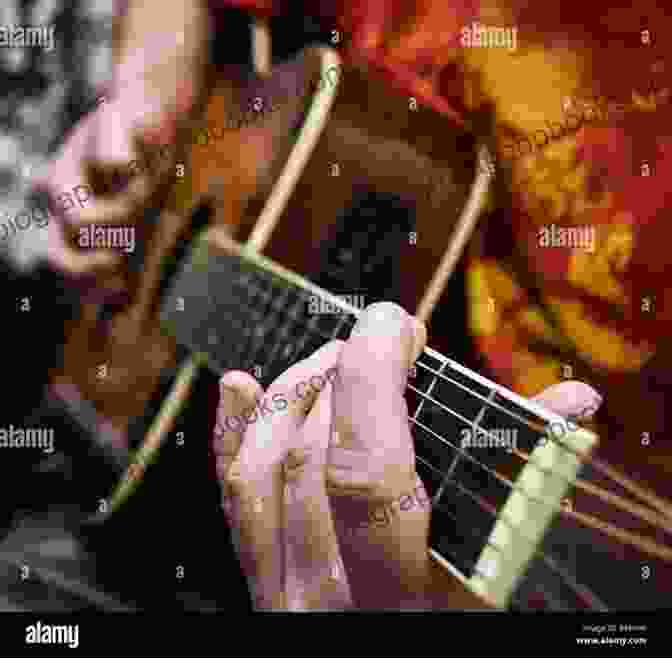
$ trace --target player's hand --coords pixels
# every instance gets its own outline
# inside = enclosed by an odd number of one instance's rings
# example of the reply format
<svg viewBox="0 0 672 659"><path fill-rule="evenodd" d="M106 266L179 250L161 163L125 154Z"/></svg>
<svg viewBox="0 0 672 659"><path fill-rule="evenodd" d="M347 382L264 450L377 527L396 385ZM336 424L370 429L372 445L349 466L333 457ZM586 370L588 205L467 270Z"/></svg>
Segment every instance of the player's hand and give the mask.
<svg viewBox="0 0 672 659"><path fill-rule="evenodd" d="M235 537L243 570L248 578L256 605L263 608L302 610L320 608L343 608L349 605L348 589L330 516L324 478L324 466L330 428L331 399L327 373L335 368L343 344L336 340L323 347L310 357L292 366L265 391L248 373L231 372L224 375L214 443L218 476L223 487L223 506Z"/></svg>
<svg viewBox="0 0 672 659"><path fill-rule="evenodd" d="M73 129L44 177L36 182L36 188L45 190L49 195L53 221L49 223L47 259L52 266L88 284L98 277L98 285L104 280L109 293L123 291L127 285L122 259L124 252L109 244L96 248L79 235L81 230L93 225L137 225L132 245L125 246L137 250L144 228L141 221L144 209L159 191L174 179L176 154L175 138L191 107L192 99L187 90L179 105L166 106L166 100L137 88L118 91L98 105L95 111L85 116Z"/></svg>
<svg viewBox="0 0 672 659"><path fill-rule="evenodd" d="M397 305L381 303L366 308L341 352L337 374L333 382L333 430L327 456L327 483L333 518L354 601L359 607L432 607L436 601L432 593L432 579L428 563L429 499L415 470L415 453L404 395L409 367L417 358L425 343L425 329ZM577 382L565 382L546 390L533 399L560 415L579 418L598 409L602 399L590 386Z"/></svg>

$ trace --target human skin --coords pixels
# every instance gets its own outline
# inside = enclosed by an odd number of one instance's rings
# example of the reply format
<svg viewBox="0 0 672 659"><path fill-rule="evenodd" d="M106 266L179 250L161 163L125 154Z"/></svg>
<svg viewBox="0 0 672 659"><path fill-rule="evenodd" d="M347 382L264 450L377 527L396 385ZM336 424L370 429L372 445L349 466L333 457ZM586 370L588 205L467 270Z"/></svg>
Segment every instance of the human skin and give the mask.
<svg viewBox="0 0 672 659"><path fill-rule="evenodd" d="M351 604L347 585L342 578L331 584L328 579L339 561L324 479L330 412L329 383L321 393L311 389L304 397L298 397L283 411L259 418L242 431L225 421L227 417L240 416L262 397L270 399L296 390L297 385L336 366L343 342L335 341L324 346L310 357L292 366L265 391L248 373L230 372L223 377L214 450L217 457L217 473L223 485L223 507L236 539L241 566L248 579L256 606L263 609L346 608ZM323 592L322 582L328 586L328 592ZM342 576L344 569L335 568Z"/></svg>
<svg viewBox="0 0 672 659"><path fill-rule="evenodd" d="M59 213L56 222L49 223L48 260L53 267L75 276L113 270L122 263L118 254L106 250L84 251L73 249L68 243L67 230L88 224L117 224L134 222L158 189L175 175L175 142L182 123L187 120L202 91L205 73L209 16L205 1L199 0L177 0L168 4L157 0L129 0L127 9L115 27L113 80L95 110L81 119L68 136L45 176L35 182L36 187L46 189L53 198L79 185L94 189L98 194L83 207L79 206ZM168 145L172 148L162 150L158 167L147 167L139 174L116 188L101 191L100 180L126 169L130 161L155 159L157 150Z"/></svg>
<svg viewBox="0 0 672 659"><path fill-rule="evenodd" d="M425 341L424 329L398 306L381 302L366 309L347 343L333 342L287 371L281 388L291 386L293 379L337 367L337 377L314 400L302 406L290 405L286 415L274 414L267 424L258 423L242 435L234 433L216 436L214 444L218 460L218 475L224 487L224 506L233 527L239 530L241 554L255 557L256 582L260 589L269 589L259 598L272 608L346 608L351 605L362 609L455 608L454 588L428 556L429 506L400 506L388 524L369 525L353 534L350 530L383 504L397 500L413 489L423 501L427 498L414 466L415 458L403 395L409 363L414 360ZM596 410L602 399L593 389L580 382L566 382L543 391L535 400L560 415L577 417L584 409ZM220 403L219 415L233 414L247 407L261 388L248 374L230 373L223 378L228 388ZM263 503L261 515L238 503L241 499L251 501L263 495L285 497L284 508L274 499ZM284 548L285 558L277 559L279 545ZM288 544L294 561L286 562ZM274 542L269 541L272 527Z"/></svg>

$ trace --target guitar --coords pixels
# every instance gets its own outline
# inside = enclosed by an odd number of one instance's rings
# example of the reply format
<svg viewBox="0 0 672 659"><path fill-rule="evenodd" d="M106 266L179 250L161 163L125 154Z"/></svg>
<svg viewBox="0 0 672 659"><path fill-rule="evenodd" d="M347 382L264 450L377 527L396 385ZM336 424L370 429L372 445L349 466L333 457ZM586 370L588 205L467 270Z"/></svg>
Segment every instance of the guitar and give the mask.
<svg viewBox="0 0 672 659"><path fill-rule="evenodd" d="M331 338L346 338L360 309L345 300L392 298L428 321L484 204L488 186L487 166L478 172L471 189L446 176L445 223L437 232L434 209L417 202L414 213L403 214L404 200L395 203L401 219L393 225L402 240L388 250L409 274L381 293L380 276L390 265L384 261L367 280L365 254L374 236L389 233L390 226L380 218L371 218L358 234L341 230L318 203L342 208L352 189L322 196L327 175L332 193L343 181L329 148L312 151L325 129L338 86L321 85L292 116L302 120L299 141L282 152L283 170L256 220L249 221L255 192L273 179L272 166L249 177L235 161L255 135L251 131L212 145L193 145L187 164L192 175L177 182L172 201L174 221L157 230L164 234L148 245L142 301L159 288L166 257L189 231L183 215L214 195L214 218L209 229L192 241L192 254L165 294L160 320L142 328L129 311L110 332L115 340L93 363L109 360L111 373L130 373L130 379L94 381L89 361L67 360L56 381L73 380L107 417L124 424L141 414L162 378L172 378L172 388L121 483L108 500L112 517L140 482L148 466L170 433L200 367L219 373L232 368L252 370L266 383ZM672 551L660 539L672 529L670 504L591 456L597 444L596 436L520 397L434 349L427 348L415 364L407 393L419 473L432 500L431 554L436 564L488 608L586 610L661 607ZM304 76L341 65L334 51L319 49L305 53ZM216 87L205 112L206 120L215 121L232 97L227 87ZM332 270L320 268L320 248L335 237L341 260ZM72 334L70 346L79 351L91 330L85 320L96 317L96 309L88 309ZM614 522L582 511L586 497L629 519ZM600 572L606 558L626 560L634 570L621 572L623 583L616 585L609 570ZM356 127L343 121L339 135L350 149L367 147ZM424 158L400 145L397 158L412 163L402 172L411 180ZM239 173L239 184L212 191L212 178L226 179L232 168ZM645 538L641 529L655 527L657 539ZM185 361L177 365L178 345L186 349ZM348 281L346 290L326 290L342 281ZM362 268L348 269L348 260L362 263ZM473 158L480 163L488 158L482 151ZM445 250L445 237L452 232L453 239ZM305 189L318 190L309 200ZM482 439L496 448L479 447ZM315 273L309 280L299 272ZM289 202L293 193L302 201ZM138 352L144 360L133 364ZM302 241L295 239L301 225Z"/></svg>

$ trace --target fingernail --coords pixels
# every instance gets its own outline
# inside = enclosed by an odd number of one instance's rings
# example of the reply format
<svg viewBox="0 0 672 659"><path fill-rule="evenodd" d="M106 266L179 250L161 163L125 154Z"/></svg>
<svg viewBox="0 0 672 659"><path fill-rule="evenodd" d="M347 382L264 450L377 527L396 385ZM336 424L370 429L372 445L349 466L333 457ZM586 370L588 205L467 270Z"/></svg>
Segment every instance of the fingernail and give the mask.
<svg viewBox="0 0 672 659"><path fill-rule="evenodd" d="M364 333L369 333L373 334L382 333L388 334L392 326L403 327L405 311L397 305L391 303L381 302L376 303L365 309L358 319L351 333L351 337Z"/></svg>

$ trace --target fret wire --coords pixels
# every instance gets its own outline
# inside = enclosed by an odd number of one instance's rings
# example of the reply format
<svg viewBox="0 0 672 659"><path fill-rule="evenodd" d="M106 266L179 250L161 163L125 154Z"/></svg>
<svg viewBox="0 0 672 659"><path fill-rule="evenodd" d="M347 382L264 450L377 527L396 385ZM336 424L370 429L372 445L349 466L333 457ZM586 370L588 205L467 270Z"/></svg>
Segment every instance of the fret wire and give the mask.
<svg viewBox="0 0 672 659"><path fill-rule="evenodd" d="M438 380L438 376L447 365L447 362L444 362L440 367L438 372L435 375L426 392L429 396L431 393ZM425 399L421 395L421 401L413 416L413 419L417 419L424 405ZM412 385L407 383L407 386L412 389Z"/></svg>
<svg viewBox="0 0 672 659"><path fill-rule="evenodd" d="M298 317L285 310L282 312L286 314L305 329L310 329L326 341L330 341L336 339L342 327L350 318L351 314L346 311L340 314L341 318L335 328L329 335L315 326L317 319L316 315L311 316L311 320L307 323L304 316ZM296 287L289 290L295 290L299 296L309 296L313 294L309 292L300 288ZM305 297L300 300L302 303L308 301L309 297ZM301 305L296 305L291 311L299 309Z"/></svg>
<svg viewBox="0 0 672 659"><path fill-rule="evenodd" d="M563 509L562 505L550 502L537 496L530 495L526 490L515 483L509 481L498 474L493 470L481 463L472 456L458 448L459 451L472 462L491 475L498 481L513 491L517 491L526 499L539 505L547 508L556 513L558 512L562 513ZM450 443L432 430L420 422L415 419L414 423L436 437L441 441L445 443ZM502 517L498 517L498 519L512 528L514 528L506 518ZM531 544L535 543L519 531L518 534L527 539Z"/></svg>
<svg viewBox="0 0 672 659"><path fill-rule="evenodd" d="M301 298L300 294L297 298L297 303L289 310L285 310L284 313L289 319L290 323L286 322L280 326L277 332L278 336L281 332L282 337L289 338L290 334L286 333L291 327L291 321L294 321L294 325L299 324L297 318L292 312L297 310L301 304ZM281 346L281 337L279 336L275 343L267 361L267 365L271 365L275 358L276 353ZM284 299L289 301L289 296L292 289L288 287L286 288L287 294ZM281 313L284 311L277 310Z"/></svg>
<svg viewBox="0 0 672 659"><path fill-rule="evenodd" d="M335 339L350 316L345 312L330 336L315 326L317 320L315 316L309 321L293 312L298 312L305 299L300 296L308 294L301 289L289 286L283 288L285 292L281 299L284 301L288 299L291 291L296 291L298 295L297 303L289 310L283 308L277 301L271 304L272 310L279 315L283 315L305 331L301 339L301 347L305 344L306 340L311 334L318 336L326 342ZM250 282L246 283L246 288L256 294L254 298L250 298L251 302L240 302L244 310L253 310L253 306L259 303L259 298L264 304L273 298L268 286L269 280L263 277L259 277L265 288ZM253 363L262 345L256 337L256 348L251 357L251 362ZM276 344L266 364L271 364L280 344Z"/></svg>
<svg viewBox="0 0 672 659"><path fill-rule="evenodd" d="M443 375L443 371L449 362L443 362L438 372L433 369L418 361L418 366L424 368L435 375L435 377L427 391L427 396L415 388L409 385L409 387L421 396L421 401L419 407L411 421L423 428L439 439L451 445L451 443L437 435L429 428L417 420L418 415L424 405L425 400L430 400L446 411L465 421L467 420L432 398L431 394L435 385L439 378L450 383L478 398L486 403L480 411L476 419L470 423L472 428L480 428L479 423L483 417L488 405L493 408L498 409L510 417L515 419L526 426L538 431L530 422L511 411L493 402L492 399L496 392L492 389L487 399L476 392L456 381ZM459 459L461 454L469 458L474 463L480 466L493 476L499 481L513 489L519 489L508 484L493 471L481 464L470 455L465 452L459 451L441 486L440 491L444 490L445 484L449 481L454 481L458 488L472 498L483 509L482 505L474 495L465 488L462 484L457 482L451 475ZM344 313L343 316L330 337L326 336L318 329L318 334L322 337L328 340L337 338L339 332L348 316ZM302 323L293 313L285 312L287 316L304 327L308 332L315 331L314 323L316 322L316 319L311 319L311 325ZM519 535L525 537L517 528L512 526L509 521L504 519L504 523L511 528L515 528ZM500 548L486 541L486 544L501 552ZM542 559L548 564L549 560L546 556L542 554ZM536 468L540 468L536 461L532 461ZM544 500L537 500L544 505L548 505ZM557 572L559 568L549 565ZM480 429L489 436L490 432ZM527 496L526 492L522 491L523 496ZM294 311L299 307L297 306L291 310ZM484 578L489 578L485 575L480 575ZM448 511L441 511L446 515ZM567 448L564 445L560 444L563 448ZM419 455L418 458L425 462ZM302 343L306 343L304 337ZM284 300L289 296L286 294ZM547 468L542 470L548 472ZM436 470L431 465L427 465ZM435 497L436 502L439 497ZM246 306L252 307L251 304ZM566 576L562 577L566 580ZM496 513L494 518L497 518ZM477 571L474 566L474 571Z"/></svg>
<svg viewBox="0 0 672 659"><path fill-rule="evenodd" d="M302 335L297 345L297 354L301 354L308 339L311 334L319 333L319 329L317 325L318 321L318 317L317 314L313 314L303 328L306 330ZM304 303L306 301L304 298Z"/></svg>
<svg viewBox="0 0 672 659"><path fill-rule="evenodd" d="M326 343L339 337L331 335L325 333L321 330L319 328L315 328L313 333L316 334L326 342ZM298 323L305 329L309 329L308 324L300 319L294 318L294 320ZM339 332L343 323L349 318L345 315L345 321L342 321L337 329Z"/></svg>
<svg viewBox="0 0 672 659"><path fill-rule="evenodd" d="M515 419L524 425L536 432L543 432L546 428L546 426L542 426L541 428L537 428L529 421L495 402L488 402L488 399L464 385L448 377L442 373L443 367L437 371L426 365L418 363L421 366L430 372L436 375L441 379L469 393L480 400L489 404L489 406L502 412Z"/></svg>
<svg viewBox="0 0 672 659"><path fill-rule="evenodd" d="M586 455L569 444L562 442L559 438L555 437L553 432L548 433L549 425L538 427L522 417L498 404L494 402L489 405L494 409L496 409L519 421L523 425L540 434L545 434L548 442L550 441L560 448L583 461L586 459ZM431 373L437 374L446 381L470 393L475 397L486 402L486 399L478 393L451 379L424 364L419 364ZM450 410L437 400L431 399L434 403L443 409L450 412ZM591 459L591 464L597 467L597 462ZM483 432L487 432L483 428Z"/></svg>
<svg viewBox="0 0 672 659"><path fill-rule="evenodd" d="M259 292L257 297L261 297L264 304L270 300L272 300L272 296L271 292L272 284L267 278L261 278L262 284L258 287L248 285L248 287ZM263 336L260 338L254 331L253 334L253 338L250 343L254 346L254 350L252 351L248 362L251 366L255 365L256 358L263 345ZM254 311L251 304L244 305L246 311Z"/></svg>
<svg viewBox="0 0 672 659"><path fill-rule="evenodd" d="M316 334L322 338L317 325L317 313L310 316L305 312L303 316L297 317L288 312L288 314L296 324L300 326L303 331L299 337L295 342L295 354L300 355L311 335L315 336ZM302 289L298 288L299 302L295 308L296 310L300 306L305 307L310 298L310 294Z"/></svg>
<svg viewBox="0 0 672 659"><path fill-rule="evenodd" d="M454 416L467 425L472 426L472 421L463 416L458 412L455 411L413 386L409 384L407 387L423 398L425 398L436 405L436 406ZM439 435L436 435L443 441L452 445L449 440ZM412 418L413 422L419 423L416 418ZM482 429L484 433L489 431Z"/></svg>
<svg viewBox="0 0 672 659"><path fill-rule="evenodd" d="M305 328L308 327L307 323L300 317L295 316L285 309L279 308L272 304L272 308L278 313L281 313L286 315L298 324ZM316 332L326 341L330 340L332 337L320 331L319 329L315 328ZM288 286L283 289L283 290L288 292L294 290L299 293L305 293L301 289ZM266 294L264 297L264 301L272 299L271 295ZM292 310L300 308L297 304ZM254 287L247 285L249 287L254 289ZM250 305L245 305L250 309ZM284 298L288 298L286 294Z"/></svg>
<svg viewBox="0 0 672 659"><path fill-rule="evenodd" d="M422 401L410 421L418 423L417 419L426 399L429 400L442 409L468 424L473 428L477 428L489 437L494 439L493 435L488 431L480 427L478 422L488 405L493 408L501 411L536 431L537 429L525 419L496 403L492 402L492 396L497 393L492 389L487 399L458 382L445 376L443 372L448 363L447 361L443 362L437 371L419 361L416 364L432 373L434 377L426 393L408 384L408 388L420 395ZM470 421L434 398L430 395L439 378L473 395L485 403L475 421ZM449 477L456 467L461 456L467 456L471 461L485 469L487 468L471 456L454 445L448 440L430 430L433 435L457 450L453 463L443 478ZM344 314L330 337L318 330L319 336L328 340L334 339L349 316ZM288 316L298 324L310 331L308 326L293 314L285 311ZM250 287L260 293L266 301L270 296L267 290L258 289L254 286ZM301 298L299 294L299 299L292 312L300 307ZM435 498L441 494L443 487L442 483ZM536 461L532 461L536 469L539 467ZM562 447L567 450L564 444L556 442ZM565 482L571 485L570 481L565 478ZM283 299L289 298L287 293Z"/></svg>
<svg viewBox="0 0 672 659"><path fill-rule="evenodd" d="M487 581L492 578L480 570L477 566L477 562L460 556L460 559L472 573L480 576L483 580ZM467 534L472 536L476 540L483 542L481 538L477 537L473 528L463 526L460 531L464 529ZM484 541L484 546L490 546L493 551L503 554L502 549L493 544L488 541ZM441 509L440 512L444 515L452 517L456 520L456 516L446 510Z"/></svg>
<svg viewBox="0 0 672 659"><path fill-rule="evenodd" d="M583 596L591 600L595 608L608 609L595 594L594 594L585 586L576 581L573 576L563 568L558 565L556 560L538 548L538 544L520 531L518 527L513 525L509 520L504 517L499 517L498 513L489 510L481 504L477 496L464 486L454 479L451 479L459 489L472 498L481 508L484 512L493 516L496 521L500 521L505 524L508 528L515 532L530 544L535 547L535 552L539 557L548 567L565 581L565 585L569 586L575 593L579 597ZM503 553L502 549L493 544L488 541L487 544L492 547Z"/></svg>
<svg viewBox="0 0 672 659"><path fill-rule="evenodd" d="M422 400L414 418L409 420L414 423L423 428L438 439L452 446L450 442L438 435L432 430L420 422L416 418L426 399L430 400L446 411L475 427L479 427L478 422L482 417L483 411L487 409L487 404L493 408L498 409L526 426L538 431L532 424L513 412L497 404L492 401L493 390L487 399L476 392L453 380L445 376L442 372L448 364L448 362L443 362L438 372L430 367L418 361L417 365L434 374L435 378L432 382L427 393L431 393L439 378L454 385L472 395L485 402L486 404L479 413L478 417L474 422L470 422L460 415L436 400L432 399L431 395L426 396L421 392L415 388L409 385L409 388L419 394ZM501 478L494 472L476 460L470 455L458 449L459 453L466 457L492 475L500 482L512 489L520 489L511 485ZM337 338L339 332L348 316L344 314L331 336L327 336L322 332L318 330L318 334L327 340ZM310 332L315 331L314 322L309 325L301 321L292 314L285 311L284 313L290 318L301 325ZM452 480L463 491L472 497L482 509L483 507L467 488L450 477L451 470L450 469L447 477L444 481ZM511 528L515 528L519 535L526 537L517 528L512 526L508 520L503 519L504 523ZM255 297L251 299L252 304L243 305L251 309L256 301ZM549 505L544 500L537 500L543 505ZM258 292L262 290L255 287L249 287ZM542 559L548 563L548 559L542 554ZM523 495L531 499L526 492L522 491ZM267 294L264 298L265 302L270 296ZM481 430L490 436L489 432L482 429ZM485 575L481 575L485 579L489 578ZM282 298L287 299L288 293ZM275 311L281 310L274 306ZM494 549L500 549L495 546L491 545ZM436 471L431 465L427 465L431 468ZM536 462L535 467L539 468ZM294 307L293 311L299 307ZM459 459L459 454L455 456ZM305 337L302 342L305 343ZM445 515L447 511L443 511ZM525 538L530 542L529 538ZM418 459L423 459L418 456Z"/></svg>
<svg viewBox="0 0 672 659"><path fill-rule="evenodd" d="M552 572L555 572L564 583L580 597L580 593L589 590L584 586L579 585L568 572L562 568L558 566L554 559L548 556L540 549L536 549L536 543L529 542L535 545L535 550L543 562L550 568ZM497 521L498 517L497 513L490 510L481 503L479 499L467 488L455 480L455 485L468 496L472 498L485 514L491 515ZM501 555L505 555L503 549L497 545L493 544L489 539L484 542L483 547L488 546ZM476 569L476 563L467 561L473 572L478 573L486 582L490 577ZM441 513L450 517L459 525L460 524L456 515L439 507ZM517 527L513 527L505 518L502 522L514 530L525 539L530 540L520 532ZM441 472L434 467L430 463L419 456L416 457L433 471ZM544 588L540 587L545 597L549 600L556 601ZM483 540L476 536L474 529L472 527L468 527L473 537L481 542ZM588 591L595 602L602 603Z"/></svg>
<svg viewBox="0 0 672 659"><path fill-rule="evenodd" d="M290 313L286 310L279 312L284 314L302 328L311 331L315 334L316 333L322 338L326 341L330 340L330 336L325 334L318 329L309 326L305 321L305 320ZM241 304L245 310L249 310L252 308L248 305ZM268 294L263 297L264 301L273 298Z"/></svg>
<svg viewBox="0 0 672 659"><path fill-rule="evenodd" d="M583 597L590 600L593 608L607 611L608 607L587 587L575 580L573 576L563 568L558 565L554 558L549 556L539 548L537 542L532 540L515 526L506 517L500 517L497 511L490 510L482 504L478 496L466 487L453 478L451 478L455 485L475 502L485 513L494 517L495 521L500 521L526 541L535 547L535 552L548 567L561 578L564 582L579 598ZM420 456L415 457L435 472L443 473ZM488 540L485 544L503 554L502 549ZM440 511L445 515L448 511Z"/></svg>
<svg viewBox="0 0 672 659"><path fill-rule="evenodd" d="M417 365L436 375L441 379L454 385L481 400L487 402L486 398L458 382L447 377L440 372L450 363L444 356L429 348L426 348L424 353L431 357L437 355L443 359L440 371L438 372L434 369L418 360ZM543 426L540 428L535 427L532 423L513 412L498 404L493 402L489 402L490 407L494 408L515 419L520 423L536 432L543 432L548 426ZM581 458L581 454L554 438L552 439L560 446ZM348 311L356 318L359 314L358 310L353 309L349 304L343 304L342 308ZM321 331L319 335L328 340L334 337L326 337ZM302 290L301 287L294 285L295 288Z"/></svg>
<svg viewBox="0 0 672 659"><path fill-rule="evenodd" d="M527 427L540 434L546 434L547 440L552 442L558 447L580 459L581 461L585 460L585 455L570 445L561 441L551 433L543 433L542 430L548 430L548 425L544 428L536 428L534 425L513 412L508 410L497 403L491 402L490 406L503 412L514 418ZM459 387L470 393L479 399L487 402L487 399L457 382L450 379L441 373L441 369L437 371L423 364L420 364L428 371L439 376L446 381ZM430 397L429 400L442 409L456 416L465 422L470 423L464 418L440 402L436 399ZM407 386L424 397L425 394L412 387L409 383ZM489 438L497 439L482 427L481 432L487 433ZM571 484L571 481L566 480Z"/></svg>
<svg viewBox="0 0 672 659"><path fill-rule="evenodd" d="M552 505L546 501L529 495L526 490L502 477L497 472L478 460L458 446L454 445L427 426L420 421L411 419L412 422L431 434L445 444L447 444L458 451L471 462L493 477L499 482L507 487L512 491L517 490L527 499L538 503L556 511L562 511L562 506Z"/></svg>
<svg viewBox="0 0 672 659"><path fill-rule="evenodd" d="M489 437L494 437L491 433L478 425L479 418L488 405L505 413L534 430L537 430L526 420L491 400L492 396L497 393L492 389L488 398L484 397L461 384L445 376L443 372L448 363L447 361L442 363L438 371L418 361L417 365L424 368L435 376L426 393L408 384L409 389L417 393L422 399L419 408L423 405L425 400L429 400L440 408L456 417L473 428L478 428ZM464 390L482 400L485 404L475 421L470 421L434 398L430 394L439 378ZM476 464L502 482L506 483L500 479L496 473L464 451L417 420L417 410L416 414L409 420L430 432L433 436L457 450L459 456L467 457L470 461ZM349 316L344 313L330 338L319 331L320 336L329 339L334 339ZM298 318L285 310L285 313L296 322L306 327ZM286 293L282 299L287 300L290 288L286 287ZM265 292L253 286L251 288L263 294ZM293 311L299 308L299 303L293 307ZM268 299L269 295L267 293L264 299ZM279 309L274 304L274 308Z"/></svg>
<svg viewBox="0 0 672 659"><path fill-rule="evenodd" d="M473 539L477 540L483 543L483 547L488 546L494 551L502 555L504 550L500 547L494 544L488 539L484 539L478 535L475 529L467 524L461 524L457 515L445 509L441 508L440 503L437 508L441 514L449 517L460 527L459 530L460 534L463 530L467 533L471 535Z"/></svg>
<svg viewBox="0 0 672 659"><path fill-rule="evenodd" d="M339 321L335 328L331 334L331 340L337 339L340 331L346 321L348 317L345 313L342 313Z"/></svg>
<svg viewBox="0 0 672 659"><path fill-rule="evenodd" d="M474 426L483 434L494 440L498 439L491 432L479 426L465 417L425 393L420 391L411 385L406 385L412 390L422 397L426 397L431 402L441 409L456 417L468 425L474 427ZM453 446L451 441L435 433L437 437L439 437L445 442ZM416 421L415 416L410 419ZM560 446L564 446L561 443Z"/></svg>
<svg viewBox="0 0 672 659"><path fill-rule="evenodd" d="M478 427L478 425L482 420L487 410L487 404L482 407L474 421L474 426ZM487 402L491 404L493 399L496 394L496 390L492 390L488 396Z"/></svg>
<svg viewBox="0 0 672 659"><path fill-rule="evenodd" d="M497 480L512 490L517 489L516 486L508 482L493 470L472 456L461 448L453 444L448 440L444 438L423 423L416 419L412 419L409 417L410 420L424 430L428 432L444 444L447 444L461 453L469 460L491 475Z"/></svg>
<svg viewBox="0 0 672 659"><path fill-rule="evenodd" d="M483 434L496 441L497 437L489 431L481 427L474 421L470 421L465 417L447 407L435 399L431 398L428 394L421 392L410 385L407 386L424 398L425 397L433 403L469 425L478 429ZM433 431L432 431L435 436L452 447L457 448L450 440ZM412 421L417 423L417 419L415 417L409 417Z"/></svg>
<svg viewBox="0 0 672 659"><path fill-rule="evenodd" d="M435 495L437 501L442 494L445 486L459 464L460 458L459 454L456 454L449 468L443 481L439 487ZM476 428L480 428L479 424L482 420L487 410L487 405L483 405L472 424L471 423L472 432L476 432ZM491 402L496 393L495 390L491 390L487 400ZM427 395L431 398L431 393L428 389ZM425 400L424 397L422 403Z"/></svg>
<svg viewBox="0 0 672 659"><path fill-rule="evenodd" d="M271 292L273 288L273 284L272 280L264 279L265 282L271 285L266 288L266 295L264 295L264 302L271 300L271 304L270 305L272 312L279 316L282 314L288 315L294 322L299 320L282 308L282 304L278 305L277 300L280 299L284 302L289 299L289 295L292 289L289 287L283 287L283 296L274 300ZM272 349L271 353L265 362L264 366L270 366L275 358L275 354L280 346L280 342L276 342ZM255 358L261 348L261 341L254 355ZM275 329L271 327L271 332ZM251 362L254 363L254 358Z"/></svg>
<svg viewBox="0 0 672 659"><path fill-rule="evenodd" d="M455 485L468 496L473 499L486 515L492 515L493 513L483 506L476 496L470 492L467 488L455 480ZM488 539L484 540L476 535L476 531L471 526L465 525L474 538L484 542L484 546L489 546L498 553L502 554L503 552L502 548L494 544ZM449 511L445 510L439 508L441 513L450 517L456 522L456 524L461 526L461 523L457 515ZM439 473L442 473L426 460L420 456L415 457L430 469ZM432 503L432 509L436 506L441 506L434 501Z"/></svg>

